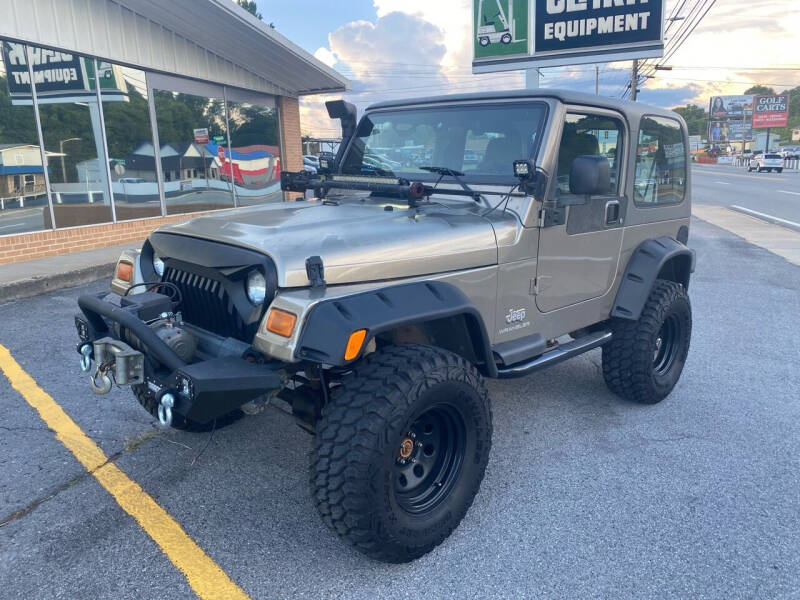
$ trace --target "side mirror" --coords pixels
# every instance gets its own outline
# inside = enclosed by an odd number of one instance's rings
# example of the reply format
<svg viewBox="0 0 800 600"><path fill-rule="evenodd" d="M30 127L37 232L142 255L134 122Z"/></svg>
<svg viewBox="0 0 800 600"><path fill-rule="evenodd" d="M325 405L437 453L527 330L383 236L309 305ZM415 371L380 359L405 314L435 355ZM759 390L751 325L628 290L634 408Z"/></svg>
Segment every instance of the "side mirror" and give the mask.
<svg viewBox="0 0 800 600"><path fill-rule="evenodd" d="M584 155L575 158L572 163L569 179L569 185L570 193L577 195L601 195L608 194L611 186L609 162L604 156Z"/></svg>

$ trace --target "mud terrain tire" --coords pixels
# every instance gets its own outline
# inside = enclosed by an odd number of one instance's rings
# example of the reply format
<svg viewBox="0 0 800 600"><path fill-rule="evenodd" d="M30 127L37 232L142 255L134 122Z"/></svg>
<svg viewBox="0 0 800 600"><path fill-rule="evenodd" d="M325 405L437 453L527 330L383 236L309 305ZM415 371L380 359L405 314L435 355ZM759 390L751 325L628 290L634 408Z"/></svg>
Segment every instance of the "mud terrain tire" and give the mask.
<svg viewBox="0 0 800 600"><path fill-rule="evenodd" d="M677 283L660 279L655 282L638 321L617 320L613 326L613 339L603 347L602 358L603 375L607 385L611 391L630 401L645 404L654 404L664 399L672 390L680 377L688 354L692 325L692 317L690 301L683 286Z"/></svg>
<svg viewBox="0 0 800 600"><path fill-rule="evenodd" d="M491 446L492 418L487 390L477 369L458 355L434 347L412 344L391 346L368 355L334 393L318 422L310 470L311 491L315 505L327 526L359 551L374 559L395 563L409 562L427 553L448 537L469 510L483 478Z"/></svg>

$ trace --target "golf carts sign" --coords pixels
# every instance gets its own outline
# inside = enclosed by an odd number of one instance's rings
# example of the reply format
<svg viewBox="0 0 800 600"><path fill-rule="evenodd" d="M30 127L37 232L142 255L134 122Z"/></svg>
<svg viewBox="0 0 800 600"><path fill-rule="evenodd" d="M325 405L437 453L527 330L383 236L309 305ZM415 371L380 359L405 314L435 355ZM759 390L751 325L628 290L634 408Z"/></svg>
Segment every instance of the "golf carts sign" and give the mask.
<svg viewBox="0 0 800 600"><path fill-rule="evenodd" d="M663 56L664 0L473 0L474 48L473 73L479 73L548 66L558 66Z"/></svg>
<svg viewBox="0 0 800 600"><path fill-rule="evenodd" d="M752 128L766 128L775 127L780 128L788 126L789 94L780 94L778 95L759 95L754 97L753 104L753 115Z"/></svg>

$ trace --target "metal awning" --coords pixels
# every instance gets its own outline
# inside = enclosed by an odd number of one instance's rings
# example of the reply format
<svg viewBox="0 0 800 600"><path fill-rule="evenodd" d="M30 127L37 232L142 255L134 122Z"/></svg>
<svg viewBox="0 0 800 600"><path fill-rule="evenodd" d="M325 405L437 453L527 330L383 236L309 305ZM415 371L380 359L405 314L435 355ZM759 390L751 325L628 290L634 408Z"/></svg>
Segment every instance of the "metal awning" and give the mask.
<svg viewBox="0 0 800 600"><path fill-rule="evenodd" d="M155 73L225 85L251 92L290 96L345 91L349 83L346 78L294 44L230 0L3 0L3 17L0 21L0 38L82 54Z"/></svg>
<svg viewBox="0 0 800 600"><path fill-rule="evenodd" d="M116 0L119 4L139 14L249 71L297 95L344 91L348 85L348 79L323 63L230 0Z"/></svg>

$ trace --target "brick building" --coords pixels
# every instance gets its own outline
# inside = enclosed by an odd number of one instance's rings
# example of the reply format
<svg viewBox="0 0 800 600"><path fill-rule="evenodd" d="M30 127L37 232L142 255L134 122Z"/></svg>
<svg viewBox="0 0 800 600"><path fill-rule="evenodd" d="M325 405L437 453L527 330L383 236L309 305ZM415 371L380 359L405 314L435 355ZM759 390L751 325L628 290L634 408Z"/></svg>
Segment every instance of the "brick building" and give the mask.
<svg viewBox="0 0 800 600"><path fill-rule="evenodd" d="M281 169L302 170L298 96L345 90L347 80L229 0L8 0L6 18L0 20L0 264L143 239L151 230L164 223L187 218L188 214L284 200L278 184Z"/></svg>

